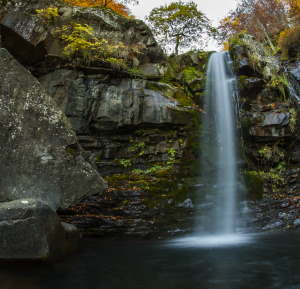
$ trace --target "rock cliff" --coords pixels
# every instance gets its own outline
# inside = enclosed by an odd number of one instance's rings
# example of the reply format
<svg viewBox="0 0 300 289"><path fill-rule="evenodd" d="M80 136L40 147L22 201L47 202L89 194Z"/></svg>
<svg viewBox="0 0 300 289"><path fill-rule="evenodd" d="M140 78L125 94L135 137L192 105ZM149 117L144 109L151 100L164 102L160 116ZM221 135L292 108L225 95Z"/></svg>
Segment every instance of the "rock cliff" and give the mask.
<svg viewBox="0 0 300 289"><path fill-rule="evenodd" d="M279 57L274 56L261 44L247 37L233 41L231 48L231 52L239 82L241 108L240 112L241 132L243 143L242 149L244 160L243 168L247 187L249 193L248 197L253 200L251 204L255 218L251 219L253 227L263 231L274 230L286 230L293 229L298 226L299 208L298 202L299 196L299 140L298 134L299 128L299 95L297 79L298 63L282 63Z"/></svg>
<svg viewBox="0 0 300 289"><path fill-rule="evenodd" d="M2 70L3 77L10 77L22 91L9 94L20 98L10 105L18 115L24 111L25 117L21 124L26 128L26 146L20 144L20 153L14 155L8 146L11 171L6 171L7 193L3 194L2 202L23 198L38 198L59 211L63 220L78 226L81 231L99 235L150 236L181 231L187 215L193 208L191 188L198 151L197 147L200 115L199 99L204 90L205 76L204 72L208 53L194 52L176 57L167 58L157 44L149 28L140 20L124 18L107 9L71 7L63 1L12 1L2 4L0 15L0 25L3 50L1 59L15 65L13 69L5 63L9 72ZM58 133L51 115L46 119L50 122L39 131L39 123L33 123L38 117L22 101L22 97L31 101L33 87L40 102L47 98L46 110L53 106L59 115L59 121L67 135L63 139L53 137ZM118 51L108 56L96 57L91 51L76 47L82 39L92 48L101 43L112 51L116 46ZM20 162L20 155L25 149L23 164L17 166L10 162L11 157ZM101 195L105 184L97 174L103 175L108 183L108 189ZM10 180L23 190L10 190ZM40 166L53 168L53 173L43 170ZM67 40L70 34L75 37L74 43ZM68 44L78 49L70 52ZM91 195L79 202L82 196ZM61 171L57 161L65 169ZM26 160L30 150L30 161ZM22 83L24 73L26 81ZM17 74L22 69L22 75ZM85 172L84 177L79 174Z"/></svg>

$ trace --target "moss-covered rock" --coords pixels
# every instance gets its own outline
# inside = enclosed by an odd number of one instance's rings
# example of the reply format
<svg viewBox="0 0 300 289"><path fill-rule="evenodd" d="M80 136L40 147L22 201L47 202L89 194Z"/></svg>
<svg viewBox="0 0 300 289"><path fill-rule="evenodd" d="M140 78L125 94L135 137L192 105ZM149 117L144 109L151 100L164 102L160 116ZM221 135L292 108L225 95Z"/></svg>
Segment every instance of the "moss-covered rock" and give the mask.
<svg viewBox="0 0 300 289"><path fill-rule="evenodd" d="M211 52L197 51L193 51L177 56L173 55L167 59L166 67L166 71L163 78L163 81L175 83L183 89L186 95L188 103L190 98L194 103L199 104L201 103L201 97L205 89L206 74L205 76L208 59Z"/></svg>
<svg viewBox="0 0 300 289"><path fill-rule="evenodd" d="M297 91L298 93L297 72L292 64L290 71L296 74L291 77L286 69L286 62L282 63L276 52L264 42L258 43L249 36L239 35L231 40L230 51L236 72L239 76L240 98L240 113L241 119L243 152L245 161L244 166L245 170L244 177L250 198L263 200L255 203L259 206L256 222L264 225L258 225L258 229L267 230L274 229L272 223L279 223L277 230L293 228L293 221L296 216L293 209L294 198L299 198L298 185L300 181L298 167L300 163L296 157L299 146L299 141L297 134L299 128ZM286 220L285 215L289 216Z"/></svg>

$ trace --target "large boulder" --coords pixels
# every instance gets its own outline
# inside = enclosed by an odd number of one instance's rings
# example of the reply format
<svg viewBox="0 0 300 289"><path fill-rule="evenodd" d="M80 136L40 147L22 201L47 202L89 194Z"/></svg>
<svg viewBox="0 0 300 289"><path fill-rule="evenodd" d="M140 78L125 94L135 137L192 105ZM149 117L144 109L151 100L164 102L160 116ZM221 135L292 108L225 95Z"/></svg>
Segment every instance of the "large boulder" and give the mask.
<svg viewBox="0 0 300 289"><path fill-rule="evenodd" d="M54 208L66 207L77 202L84 196L102 192L105 186L103 180L97 172L81 155L76 136L68 120L41 86L39 82L4 49L0 49L0 120L1 124L0 137L0 172L1 176L0 187L0 202L26 198L41 199Z"/></svg>
<svg viewBox="0 0 300 289"><path fill-rule="evenodd" d="M62 255L67 247L66 234L55 211L50 208L46 203L37 200L29 199L23 199L10 202L0 203L0 260L47 260Z"/></svg>

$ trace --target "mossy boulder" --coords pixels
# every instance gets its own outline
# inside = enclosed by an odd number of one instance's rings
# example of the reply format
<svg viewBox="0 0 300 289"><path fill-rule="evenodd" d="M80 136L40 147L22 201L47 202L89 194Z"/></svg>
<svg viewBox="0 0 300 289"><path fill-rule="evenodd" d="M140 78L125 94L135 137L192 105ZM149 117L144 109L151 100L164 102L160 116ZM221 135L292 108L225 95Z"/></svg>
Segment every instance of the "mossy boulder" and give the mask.
<svg viewBox="0 0 300 289"><path fill-rule="evenodd" d="M199 104L201 103L201 97L205 91L205 87L206 77L205 73L209 56L210 56L211 52L197 51L191 51L184 54L176 56L177 55L172 55L167 59L166 66L166 71L163 80L169 82L175 83L183 89L187 97L191 99L194 103Z"/></svg>

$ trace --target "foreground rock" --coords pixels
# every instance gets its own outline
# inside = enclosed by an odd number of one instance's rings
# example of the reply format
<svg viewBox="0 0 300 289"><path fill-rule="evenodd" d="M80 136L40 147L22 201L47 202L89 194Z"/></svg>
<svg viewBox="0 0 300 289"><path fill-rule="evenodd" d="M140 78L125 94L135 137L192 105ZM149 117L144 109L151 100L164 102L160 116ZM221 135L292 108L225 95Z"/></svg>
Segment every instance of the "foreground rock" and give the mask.
<svg viewBox="0 0 300 289"><path fill-rule="evenodd" d="M0 201L10 201L23 198L39 198L54 208L66 207L78 201L84 196L102 192L104 187L104 183L99 175L93 167L83 159L74 133L68 120L42 88L39 82L4 49L0 49L0 120L1 124L0 137L0 147L1 151L0 164L1 181L0 186Z"/></svg>
<svg viewBox="0 0 300 289"><path fill-rule="evenodd" d="M60 256L65 253L65 249L67 248L66 234L56 213L45 203L37 200L29 199L24 199L15 201L2 203L0 205L0 260L46 260Z"/></svg>

